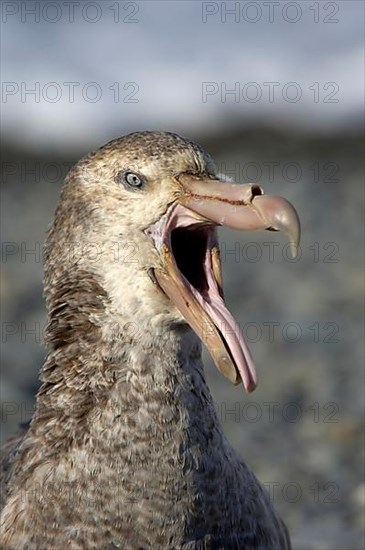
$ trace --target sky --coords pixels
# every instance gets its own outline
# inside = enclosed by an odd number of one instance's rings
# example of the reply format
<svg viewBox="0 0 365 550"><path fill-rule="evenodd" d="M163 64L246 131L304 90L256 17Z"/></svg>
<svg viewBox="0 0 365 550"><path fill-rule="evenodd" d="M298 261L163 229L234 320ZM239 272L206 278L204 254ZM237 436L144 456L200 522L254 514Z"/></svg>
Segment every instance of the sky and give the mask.
<svg viewBox="0 0 365 550"><path fill-rule="evenodd" d="M227 126L261 123L281 125L285 124L322 131L333 131L359 123L363 112L364 92L364 3L360 1L271 1L231 2L165 1L107 2L66 1L54 2L2 2L2 120L5 139L35 149L74 148L82 143L88 146L129 131L152 128L173 130L188 134L210 133Z"/></svg>

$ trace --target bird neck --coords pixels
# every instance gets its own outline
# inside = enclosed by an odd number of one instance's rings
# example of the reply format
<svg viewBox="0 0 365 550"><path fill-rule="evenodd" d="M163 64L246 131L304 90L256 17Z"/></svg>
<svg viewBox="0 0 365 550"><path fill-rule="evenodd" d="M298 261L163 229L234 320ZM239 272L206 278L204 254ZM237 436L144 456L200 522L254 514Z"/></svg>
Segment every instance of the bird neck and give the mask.
<svg viewBox="0 0 365 550"><path fill-rule="evenodd" d="M88 274L78 274L77 282L64 279L58 288L48 292L49 323L46 334L49 353L41 372L42 385L37 397L36 413L32 422L32 432L41 435L49 449L73 446L86 447L102 440L105 445L120 445L122 439L130 437L131 433L149 433L159 445L164 439L169 428L176 435L178 431L195 439L218 422L210 393L205 380L201 356L201 344L198 338L186 324L167 325L139 334L135 324L120 318L112 309L103 290ZM124 433L120 426L128 426L128 432Z"/></svg>
<svg viewBox="0 0 365 550"><path fill-rule="evenodd" d="M38 508L43 494L47 492L47 502L55 502L63 509L66 517L70 510L83 509L85 524L106 521L104 507L108 507L110 526L121 525L121 529L142 529L155 549L160 545L178 548L188 535L193 540L217 529L215 516L207 519L206 510L213 510L218 497L222 503L228 502L227 517L231 518L240 508L237 503L243 481L235 478L237 470L243 468L223 434L216 415L212 399L204 378L200 341L186 325L165 330L151 345L108 340L102 339L93 346L80 342L51 350L42 372L44 382L37 399L37 409L21 453L21 473L17 481L20 495L25 486L27 505ZM235 494L232 498L230 487L233 482ZM139 541L132 547L145 547ZM118 533L114 540L121 540Z"/></svg>

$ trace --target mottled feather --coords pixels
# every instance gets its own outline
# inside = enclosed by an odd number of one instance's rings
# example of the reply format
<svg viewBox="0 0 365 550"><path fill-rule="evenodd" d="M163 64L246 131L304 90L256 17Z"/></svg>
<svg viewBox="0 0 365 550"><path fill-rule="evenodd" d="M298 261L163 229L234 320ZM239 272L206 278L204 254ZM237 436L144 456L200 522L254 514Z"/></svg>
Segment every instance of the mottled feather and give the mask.
<svg viewBox="0 0 365 550"><path fill-rule="evenodd" d="M274 510L267 493L234 450L223 433L205 377L201 357L201 343L168 299L154 286L145 269L159 260L149 241L138 229L157 219L166 208L168 175L175 172L214 173L213 161L197 145L174 134L158 132L143 132L115 140L79 162L67 178L45 248L45 294L49 319L46 337L48 355L41 371L42 385L37 396L37 407L30 426L5 445L2 461L3 504L1 530L2 547L6 549L148 549L289 549L290 543L286 528ZM121 193L115 182L115 172L128 166L145 172L152 182L147 211L136 196ZM132 247L135 261L126 261L126 244ZM84 251L90 245L97 246L98 257Z"/></svg>

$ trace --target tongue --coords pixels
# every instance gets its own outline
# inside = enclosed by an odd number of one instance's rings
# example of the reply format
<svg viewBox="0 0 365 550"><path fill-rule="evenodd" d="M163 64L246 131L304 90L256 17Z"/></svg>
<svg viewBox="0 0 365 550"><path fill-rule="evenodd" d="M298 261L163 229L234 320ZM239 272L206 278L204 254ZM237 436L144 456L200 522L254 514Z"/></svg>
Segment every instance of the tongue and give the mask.
<svg viewBox="0 0 365 550"><path fill-rule="evenodd" d="M199 295L197 297L204 307L223 337L227 350L232 358L241 378L247 392L253 392L257 385L257 378L256 371L252 356L240 330L239 326L232 315L226 307L223 299L219 293L215 279L213 277L212 272L209 268L206 274L210 292L206 292L203 297Z"/></svg>
<svg viewBox="0 0 365 550"><path fill-rule="evenodd" d="M253 392L257 385L257 379L255 366L249 349L232 314L228 311L222 299L219 296L215 298L213 303L206 302L205 307L211 318L222 335L228 350L233 360L243 382L245 388L247 392Z"/></svg>

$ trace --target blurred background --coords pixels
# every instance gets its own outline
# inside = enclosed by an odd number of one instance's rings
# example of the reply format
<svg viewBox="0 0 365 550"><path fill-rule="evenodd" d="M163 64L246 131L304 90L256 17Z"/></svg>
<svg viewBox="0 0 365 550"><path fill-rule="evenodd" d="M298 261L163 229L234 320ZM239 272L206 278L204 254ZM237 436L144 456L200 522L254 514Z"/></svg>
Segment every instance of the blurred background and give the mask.
<svg viewBox="0 0 365 550"><path fill-rule="evenodd" d="M304 234L298 259L291 261L285 240L277 233L244 234L221 230L220 237L227 303L248 340L259 371L259 388L249 396L223 379L205 353L207 375L226 434L268 490L291 532L295 549L364 549L363 402L364 393L363 336L363 86L364 4L360 1L155 2L151 0L132 2L14 2L2 1L2 110L1 217L2 239L1 319L2 341L1 394L1 440L13 433L18 423L30 419L38 386L38 371L44 359L42 331L47 318L42 293L42 245L68 168L83 155L111 139L135 130L160 129L176 132L196 140L215 157L218 169L240 182L261 182L266 192L284 195L299 209Z"/></svg>

